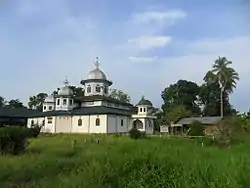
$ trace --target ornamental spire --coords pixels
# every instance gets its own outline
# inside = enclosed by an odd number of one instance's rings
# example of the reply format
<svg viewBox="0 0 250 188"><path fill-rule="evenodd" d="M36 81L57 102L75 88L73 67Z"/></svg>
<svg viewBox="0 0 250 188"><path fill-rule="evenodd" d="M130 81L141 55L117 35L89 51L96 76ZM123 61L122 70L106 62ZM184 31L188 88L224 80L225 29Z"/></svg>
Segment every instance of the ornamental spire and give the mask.
<svg viewBox="0 0 250 188"><path fill-rule="evenodd" d="M69 82L67 76L66 77L66 78L64 82L63 82L65 86L68 86Z"/></svg>
<svg viewBox="0 0 250 188"><path fill-rule="evenodd" d="M100 58L96 57L96 60L94 64L95 64L97 70L98 68L99 70L100 62L99 64L99 59Z"/></svg>

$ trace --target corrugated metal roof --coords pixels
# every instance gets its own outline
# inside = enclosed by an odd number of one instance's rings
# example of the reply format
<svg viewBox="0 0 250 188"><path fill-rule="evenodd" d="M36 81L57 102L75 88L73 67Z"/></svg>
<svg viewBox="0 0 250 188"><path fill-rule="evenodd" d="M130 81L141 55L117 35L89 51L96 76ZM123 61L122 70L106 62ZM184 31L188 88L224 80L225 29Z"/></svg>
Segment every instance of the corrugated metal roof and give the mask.
<svg viewBox="0 0 250 188"><path fill-rule="evenodd" d="M206 124L209 125L218 123L221 119L221 117L217 116L212 116L214 117L210 116L212 117L194 117L184 118L180 119L177 123L176 121L176 124L186 124L186 125L190 124L194 121L198 121L202 123L202 124Z"/></svg>

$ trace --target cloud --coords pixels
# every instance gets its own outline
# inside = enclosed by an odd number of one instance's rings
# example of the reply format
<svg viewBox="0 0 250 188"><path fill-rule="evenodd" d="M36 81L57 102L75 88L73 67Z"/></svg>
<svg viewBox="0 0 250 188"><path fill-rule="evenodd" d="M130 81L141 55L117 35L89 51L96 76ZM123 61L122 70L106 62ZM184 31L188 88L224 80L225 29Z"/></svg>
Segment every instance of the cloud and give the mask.
<svg viewBox="0 0 250 188"><path fill-rule="evenodd" d="M67 75L72 85L80 85L80 80L86 78L89 71L94 67L93 62L96 56L101 57L100 67L114 83L112 87L121 89L130 94L133 103L137 103L143 94L159 108L163 102L160 96L162 90L179 79L191 80L201 83L204 75L211 67L214 61L219 55L224 56L233 61L233 66L239 73L241 78L232 97L233 105L240 110L247 110L250 106L245 102L249 100L250 92L248 85L250 65L249 60L250 36L245 36L241 33L234 33L230 29L230 35L218 36L218 31L224 31L225 24L213 30L205 24L201 24L197 34L197 19L192 24L193 18L202 18L203 12L197 14L197 10L188 10L188 16L183 10L155 11L144 11L137 13L123 1L119 2L124 9L117 12L113 2L104 8L98 7L93 3L92 8L86 5L94 1L84 1L85 6L75 5L83 1L40 1L24 0L33 4L23 8L22 11L8 16L6 11L6 15L0 18L3 23L0 27L0 46L1 52L0 61L3 71L1 75L0 84L3 89L1 94L9 99L18 98L27 103L29 96L34 95L39 92L52 92L58 87L62 87L62 82ZM238 20L233 20L229 24L232 29L235 23L239 24ZM147 5L140 6L140 10L147 10ZM185 19L185 24L177 24L181 19ZM16 4L11 7L11 11L15 10ZM202 30L210 31L208 33L201 32ZM210 25L214 23L212 17ZM178 28L168 27L174 25Z"/></svg>
<svg viewBox="0 0 250 188"><path fill-rule="evenodd" d="M140 37L132 39L129 39L128 42L129 43L136 46L139 50L148 50L156 48L161 48L169 44L171 41L172 40L170 36L140 36Z"/></svg>
<svg viewBox="0 0 250 188"><path fill-rule="evenodd" d="M140 24L152 24L154 23L162 25L171 25L173 24L178 20L186 18L186 14L184 11L180 10L171 10L169 11L153 11L138 13L134 14L133 19L135 23Z"/></svg>
<svg viewBox="0 0 250 188"><path fill-rule="evenodd" d="M154 62L159 58L157 57L138 57L130 56L128 59L133 62Z"/></svg>

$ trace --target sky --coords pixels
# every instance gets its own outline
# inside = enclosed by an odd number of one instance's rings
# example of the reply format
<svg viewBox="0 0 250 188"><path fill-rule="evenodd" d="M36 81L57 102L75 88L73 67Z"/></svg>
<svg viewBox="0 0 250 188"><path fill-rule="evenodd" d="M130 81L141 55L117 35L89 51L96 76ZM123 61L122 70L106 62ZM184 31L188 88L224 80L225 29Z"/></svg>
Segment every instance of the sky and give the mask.
<svg viewBox="0 0 250 188"><path fill-rule="evenodd" d="M200 84L206 72L210 69L218 56L224 56L233 62L233 66L240 76L237 87L231 97L231 102L238 111L247 111L250 107L250 74L247 74L250 70L250 1L244 0L140 0L0 0L0 61L1 69L0 80L1 90L0 95L8 100L17 98L26 104L29 97L41 92L51 93L57 88L63 86L66 75L72 85L80 86L80 81L86 78L89 71L95 67L93 63L97 55L100 59L100 67L106 74L109 80L114 82L112 87L122 90L130 95L133 103L137 103L142 95L153 102L154 106L160 107L162 103L161 92L167 87L180 79L184 79L196 82Z"/></svg>

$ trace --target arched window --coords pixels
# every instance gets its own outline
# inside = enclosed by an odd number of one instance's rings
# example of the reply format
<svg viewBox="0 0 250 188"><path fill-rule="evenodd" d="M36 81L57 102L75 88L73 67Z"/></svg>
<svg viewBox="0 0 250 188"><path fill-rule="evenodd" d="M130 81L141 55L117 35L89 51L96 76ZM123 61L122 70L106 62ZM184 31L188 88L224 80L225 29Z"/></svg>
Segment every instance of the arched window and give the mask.
<svg viewBox="0 0 250 188"><path fill-rule="evenodd" d="M100 126L100 118L96 118L96 126Z"/></svg>
<svg viewBox="0 0 250 188"><path fill-rule="evenodd" d="M149 119L149 123L148 127L151 128L152 124L152 123Z"/></svg>
<svg viewBox="0 0 250 188"><path fill-rule="evenodd" d="M46 106L44 106L44 110L46 110Z"/></svg>
<svg viewBox="0 0 250 188"><path fill-rule="evenodd" d="M101 88L100 85L97 85L96 88L96 92L101 92Z"/></svg>
<svg viewBox="0 0 250 188"><path fill-rule="evenodd" d="M63 105L66 105L67 104L67 100L65 99L63 99Z"/></svg>
<svg viewBox="0 0 250 188"><path fill-rule="evenodd" d="M144 106L144 112L146 112L146 108Z"/></svg>
<svg viewBox="0 0 250 188"><path fill-rule="evenodd" d="M90 84L87 88L87 93L91 93L91 87Z"/></svg>
<svg viewBox="0 0 250 188"><path fill-rule="evenodd" d="M49 110L52 110L52 106L49 106Z"/></svg>
<svg viewBox="0 0 250 188"><path fill-rule="evenodd" d="M122 118L121 120L121 126L125 125L124 124L124 122Z"/></svg>
<svg viewBox="0 0 250 188"><path fill-rule="evenodd" d="M57 105L60 105L60 99L57 99Z"/></svg>
<svg viewBox="0 0 250 188"><path fill-rule="evenodd" d="M82 119L78 119L78 126L82 126Z"/></svg>
<svg viewBox="0 0 250 188"><path fill-rule="evenodd" d="M34 120L31 121L31 126L35 125L34 124Z"/></svg>
<svg viewBox="0 0 250 188"><path fill-rule="evenodd" d="M45 124L45 120L42 121L42 126L46 125Z"/></svg>
<svg viewBox="0 0 250 188"><path fill-rule="evenodd" d="M70 105L73 105L73 99L70 99Z"/></svg>
<svg viewBox="0 0 250 188"><path fill-rule="evenodd" d="M140 110L141 113L143 111L141 107Z"/></svg>

